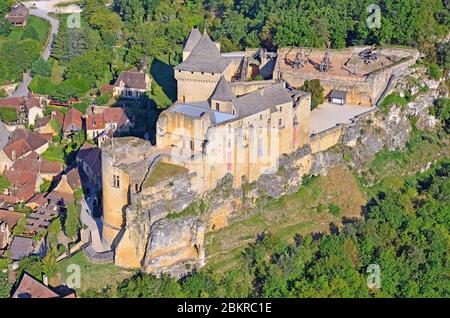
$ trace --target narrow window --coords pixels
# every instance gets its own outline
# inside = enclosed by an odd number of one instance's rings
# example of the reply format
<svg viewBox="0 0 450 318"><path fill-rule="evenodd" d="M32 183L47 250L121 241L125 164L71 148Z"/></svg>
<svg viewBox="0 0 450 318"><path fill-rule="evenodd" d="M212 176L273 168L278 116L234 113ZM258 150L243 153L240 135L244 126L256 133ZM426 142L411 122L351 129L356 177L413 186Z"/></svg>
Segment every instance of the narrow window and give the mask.
<svg viewBox="0 0 450 318"><path fill-rule="evenodd" d="M120 187L120 179L118 175L113 175L113 187L118 188Z"/></svg>
<svg viewBox="0 0 450 318"><path fill-rule="evenodd" d="M194 141L192 140L190 140L190 148L193 153L194 151Z"/></svg>
<svg viewBox="0 0 450 318"><path fill-rule="evenodd" d="M279 125L281 128L282 124L282 119L280 117L279 121Z"/></svg>
<svg viewBox="0 0 450 318"><path fill-rule="evenodd" d="M216 103L216 110L219 111L220 107L219 108L219 103Z"/></svg>

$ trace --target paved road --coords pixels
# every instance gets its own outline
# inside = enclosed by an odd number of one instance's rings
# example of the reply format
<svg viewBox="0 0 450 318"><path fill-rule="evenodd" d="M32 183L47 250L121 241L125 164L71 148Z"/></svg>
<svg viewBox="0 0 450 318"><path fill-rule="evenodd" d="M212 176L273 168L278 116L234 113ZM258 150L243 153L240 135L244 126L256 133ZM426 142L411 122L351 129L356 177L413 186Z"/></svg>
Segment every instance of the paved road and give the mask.
<svg viewBox="0 0 450 318"><path fill-rule="evenodd" d="M48 60L51 52L51 47L53 39L58 32L59 26L59 20L49 15L50 12L55 12L55 10L61 9L54 6L58 3L61 3L73 1L74 0L54 0L52 1L38 1L24 2L25 6L30 7L30 15L36 16L41 18L47 20L51 25L50 35L51 37L44 49L41 55L44 60ZM23 79L19 84L15 92L10 97L19 97L27 95L29 91L29 86L31 82L32 78L29 73L25 73ZM80 7L75 6L75 7L70 6L65 8L66 13L76 13L81 11Z"/></svg>

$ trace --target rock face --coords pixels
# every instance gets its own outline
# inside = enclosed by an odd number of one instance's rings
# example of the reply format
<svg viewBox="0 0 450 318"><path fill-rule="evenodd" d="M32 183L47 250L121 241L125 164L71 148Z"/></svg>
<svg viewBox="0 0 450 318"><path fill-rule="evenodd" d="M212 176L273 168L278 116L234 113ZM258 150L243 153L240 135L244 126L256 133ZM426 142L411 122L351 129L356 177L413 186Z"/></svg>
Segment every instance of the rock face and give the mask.
<svg viewBox="0 0 450 318"><path fill-rule="evenodd" d="M204 239L205 227L204 222L194 216L190 218L164 219L153 224L147 247L145 256L143 262L143 268L145 272L152 273L159 275L163 273L169 273L173 276L180 277L188 273L194 269L199 268L204 265L205 255L203 243Z"/></svg>

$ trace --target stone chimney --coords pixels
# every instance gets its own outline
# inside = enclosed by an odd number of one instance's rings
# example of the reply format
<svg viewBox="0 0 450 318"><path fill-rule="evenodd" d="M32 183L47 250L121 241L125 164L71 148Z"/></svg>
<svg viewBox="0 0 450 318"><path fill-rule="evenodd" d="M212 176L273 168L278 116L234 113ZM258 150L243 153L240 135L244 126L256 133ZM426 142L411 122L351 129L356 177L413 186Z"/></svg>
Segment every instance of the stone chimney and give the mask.
<svg viewBox="0 0 450 318"><path fill-rule="evenodd" d="M12 160L15 161L16 159L16 150L12 150Z"/></svg>

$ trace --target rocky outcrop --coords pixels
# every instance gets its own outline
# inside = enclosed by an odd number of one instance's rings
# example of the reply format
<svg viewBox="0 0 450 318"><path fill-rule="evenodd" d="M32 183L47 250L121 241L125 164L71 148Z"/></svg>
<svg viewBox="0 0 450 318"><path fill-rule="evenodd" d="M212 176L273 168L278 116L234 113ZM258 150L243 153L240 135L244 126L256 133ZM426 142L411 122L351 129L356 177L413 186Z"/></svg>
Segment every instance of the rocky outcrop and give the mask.
<svg viewBox="0 0 450 318"><path fill-rule="evenodd" d="M199 268L204 265L205 257L205 253L203 244L204 240L205 226L203 221L196 217L188 218L164 219L157 222L152 225L145 256L143 262L143 269L145 272L152 273L159 275L163 273L169 273L173 276L180 277L190 272L194 269Z"/></svg>

